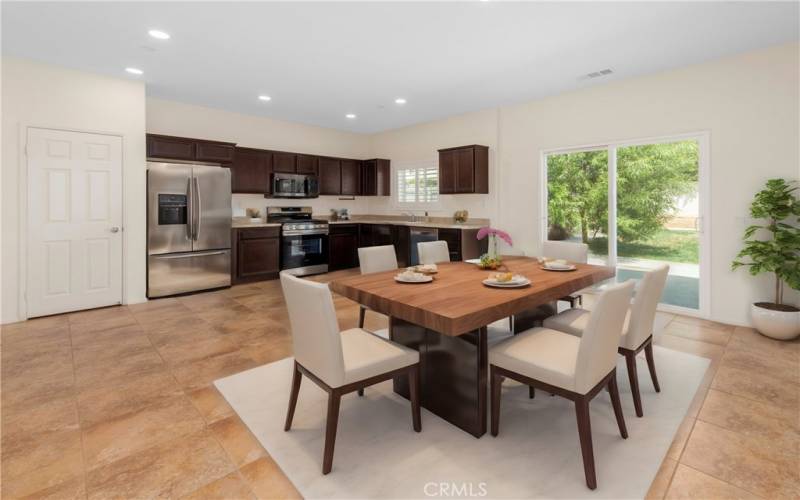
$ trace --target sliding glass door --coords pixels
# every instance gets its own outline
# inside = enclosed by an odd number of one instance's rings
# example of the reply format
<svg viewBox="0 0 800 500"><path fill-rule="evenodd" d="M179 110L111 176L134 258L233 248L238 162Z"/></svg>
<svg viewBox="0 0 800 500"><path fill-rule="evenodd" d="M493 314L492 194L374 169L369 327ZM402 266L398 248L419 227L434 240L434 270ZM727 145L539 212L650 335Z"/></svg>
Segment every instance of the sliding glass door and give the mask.
<svg viewBox="0 0 800 500"><path fill-rule="evenodd" d="M551 154L547 158L548 173L547 194L548 239L582 242L589 244L589 262L595 264L609 265L607 238L608 216L608 151L604 149L595 149Z"/></svg>
<svg viewBox="0 0 800 500"><path fill-rule="evenodd" d="M583 242L590 246L590 263L613 265L617 267L617 280L638 279L648 270L667 262L670 267L667 283L661 299L662 308L703 315L707 313L705 254L707 250L705 230L702 224L707 195L704 191L707 138L701 135L648 140L550 152L544 155L546 185L547 239Z"/></svg>

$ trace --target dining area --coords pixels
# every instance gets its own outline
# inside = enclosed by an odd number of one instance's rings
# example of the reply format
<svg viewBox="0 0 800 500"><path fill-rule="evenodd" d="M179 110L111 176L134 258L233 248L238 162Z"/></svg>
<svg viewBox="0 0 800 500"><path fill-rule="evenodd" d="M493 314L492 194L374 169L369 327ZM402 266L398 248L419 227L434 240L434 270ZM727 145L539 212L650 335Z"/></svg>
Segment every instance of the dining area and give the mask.
<svg viewBox="0 0 800 500"><path fill-rule="evenodd" d="M666 265L645 275L642 280L614 283L615 269L587 263L585 244L558 242L541 256L495 256L499 269L487 270L481 261L450 262L446 241L419 242L420 266L399 269L393 245L359 248L360 272L324 283L282 274L281 281L289 317L294 348L286 412L282 430L289 437L295 431L292 423L303 415L301 386L315 394L316 421L325 426L314 430L322 442L322 461L316 454L317 474L334 477L341 468L362 469L371 465L360 460L370 454L352 454L355 445L337 437L338 427L349 428L342 407L370 413L377 401L393 400L393 419L414 433L404 437L405 445L433 446L443 438L435 429L444 426L466 446L465 436L484 449L496 442L501 453L506 433L516 435L514 446L524 446L518 435L519 425L539 427L552 422L552 410L559 408L559 434L569 432L564 421L568 420L572 437L558 439L558 449L572 457L580 455L585 492L598 488L598 477L619 475L613 464L595 458L606 456L606 450L594 444L612 442L617 453L625 453L621 443L642 438L628 431L644 427L634 420L644 418L642 393L650 410L660 390L653 348L654 317L668 269ZM358 303L358 327L340 330L337 320L333 294ZM389 329L365 330L366 316L384 316ZM356 463L343 464L333 458L338 443ZM648 365L650 380L639 381L637 356ZM370 453L392 453L393 443L382 452L380 439L370 442ZM411 414L411 425L401 423L402 400ZM634 461L643 448L634 443L627 447ZM580 307L586 294L593 296L591 310ZM706 368L702 363L687 371L694 376ZM565 490L576 494L574 480ZM374 424L361 421L362 430ZM519 461L537 462L523 455ZM654 415L656 428L662 416ZM666 360L672 365L683 360ZM483 470L490 464L479 462Z"/></svg>

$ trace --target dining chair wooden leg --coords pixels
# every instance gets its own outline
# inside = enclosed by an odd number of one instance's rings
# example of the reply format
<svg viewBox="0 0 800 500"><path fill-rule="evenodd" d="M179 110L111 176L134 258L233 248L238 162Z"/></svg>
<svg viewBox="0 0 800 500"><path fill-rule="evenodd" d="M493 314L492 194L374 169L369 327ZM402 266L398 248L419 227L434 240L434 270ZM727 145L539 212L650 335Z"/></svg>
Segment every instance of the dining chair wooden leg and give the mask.
<svg viewBox="0 0 800 500"><path fill-rule="evenodd" d="M420 398L420 365L418 364L410 369L408 373L409 394L410 396L412 411L412 422L414 431L419 432L421 431L421 421Z"/></svg>
<svg viewBox="0 0 800 500"><path fill-rule="evenodd" d="M616 368L609 379L608 386L610 397L621 437L627 440L628 435L621 406L621 403L618 388L616 377Z"/></svg>
<svg viewBox="0 0 800 500"><path fill-rule="evenodd" d="M660 387L656 373L654 361L652 338L644 348L647 362L651 378L654 388L656 392L660 392Z"/></svg>
<svg viewBox="0 0 800 500"><path fill-rule="evenodd" d="M493 366L490 366L490 392L491 420L490 424L491 428L490 432L492 436L496 437L499 432L499 415L500 411L501 389L503 377L497 374Z"/></svg>
<svg viewBox="0 0 800 500"><path fill-rule="evenodd" d="M366 308L363 306L359 306L359 316L358 325L359 329L364 327L365 319Z"/></svg>
<svg viewBox="0 0 800 500"><path fill-rule="evenodd" d="M291 427L295 410L300 387L302 379L302 374L298 368L297 364L295 361L289 404L286 417L284 430L289 431Z"/></svg>
<svg viewBox="0 0 800 500"><path fill-rule="evenodd" d="M624 354L626 361L627 370L636 413L637 417L642 417L643 413L640 393L639 389L637 369L635 352L629 351Z"/></svg>
<svg viewBox="0 0 800 500"><path fill-rule="evenodd" d="M331 471L334 451L338 420L341 395L334 390L329 392L326 425L326 431L324 449L323 466L322 470L323 474L327 474Z"/></svg>
<svg viewBox="0 0 800 500"><path fill-rule="evenodd" d="M577 421L579 435L585 475L587 487L593 490L596 489L596 479L592 440L589 407L589 400L584 397L575 400L576 417Z"/></svg>
<svg viewBox="0 0 800 500"><path fill-rule="evenodd" d="M529 398L532 399L535 397L535 389L533 386L529 386Z"/></svg>
<svg viewBox="0 0 800 500"><path fill-rule="evenodd" d="M357 390L358 396L363 397L364 395L364 388L362 388Z"/></svg>

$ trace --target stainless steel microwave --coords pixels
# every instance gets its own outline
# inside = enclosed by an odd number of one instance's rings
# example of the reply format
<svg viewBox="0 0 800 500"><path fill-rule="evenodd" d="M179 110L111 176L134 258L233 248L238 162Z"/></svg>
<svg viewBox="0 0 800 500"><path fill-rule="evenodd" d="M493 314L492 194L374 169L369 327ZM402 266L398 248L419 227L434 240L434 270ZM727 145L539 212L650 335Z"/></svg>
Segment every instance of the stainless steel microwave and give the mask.
<svg viewBox="0 0 800 500"><path fill-rule="evenodd" d="M278 173L273 173L271 184L272 188L270 197L279 198L315 198L319 196L319 186L317 176L313 175Z"/></svg>

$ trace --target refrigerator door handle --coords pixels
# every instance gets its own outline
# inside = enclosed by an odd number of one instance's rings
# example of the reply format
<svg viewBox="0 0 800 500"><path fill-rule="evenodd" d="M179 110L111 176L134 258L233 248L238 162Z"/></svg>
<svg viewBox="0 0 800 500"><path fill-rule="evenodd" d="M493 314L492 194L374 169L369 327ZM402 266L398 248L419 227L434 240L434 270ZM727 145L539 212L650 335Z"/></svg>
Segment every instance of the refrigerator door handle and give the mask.
<svg viewBox="0 0 800 500"><path fill-rule="evenodd" d="M194 223L194 241L198 241L199 236L201 227L201 221L202 203L200 195L199 180L197 176L193 176L194 188L194 194L193 203L195 210Z"/></svg>
<svg viewBox="0 0 800 500"><path fill-rule="evenodd" d="M187 187L186 191L187 195L187 221L186 225L187 239L192 240L193 238L193 215L192 217L194 206L192 190L191 179L190 177L187 181Z"/></svg>

